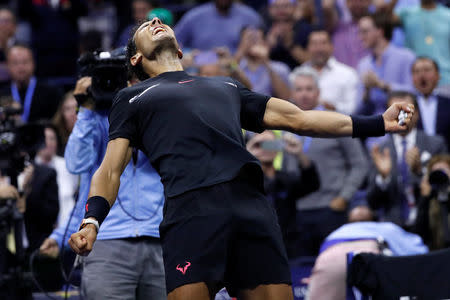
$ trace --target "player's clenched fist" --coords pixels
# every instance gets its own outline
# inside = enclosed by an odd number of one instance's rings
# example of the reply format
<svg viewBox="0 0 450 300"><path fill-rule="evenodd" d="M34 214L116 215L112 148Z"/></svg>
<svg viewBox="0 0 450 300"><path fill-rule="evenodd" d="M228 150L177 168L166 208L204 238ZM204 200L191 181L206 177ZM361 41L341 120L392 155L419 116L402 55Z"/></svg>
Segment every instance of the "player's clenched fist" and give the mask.
<svg viewBox="0 0 450 300"><path fill-rule="evenodd" d="M79 231L71 235L69 240L69 244L73 251L82 256L87 256L90 252L96 239L97 235L97 231L95 225L89 224Z"/></svg>

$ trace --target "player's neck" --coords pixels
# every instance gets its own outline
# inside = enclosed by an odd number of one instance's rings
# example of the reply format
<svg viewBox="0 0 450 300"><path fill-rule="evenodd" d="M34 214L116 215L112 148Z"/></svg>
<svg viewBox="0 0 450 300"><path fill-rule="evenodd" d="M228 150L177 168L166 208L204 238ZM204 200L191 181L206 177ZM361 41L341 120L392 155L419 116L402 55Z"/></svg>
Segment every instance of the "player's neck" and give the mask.
<svg viewBox="0 0 450 300"><path fill-rule="evenodd" d="M150 77L154 77L166 72L180 71L184 70L176 53L165 51L158 54L154 59L150 60L146 60L142 61L144 70Z"/></svg>

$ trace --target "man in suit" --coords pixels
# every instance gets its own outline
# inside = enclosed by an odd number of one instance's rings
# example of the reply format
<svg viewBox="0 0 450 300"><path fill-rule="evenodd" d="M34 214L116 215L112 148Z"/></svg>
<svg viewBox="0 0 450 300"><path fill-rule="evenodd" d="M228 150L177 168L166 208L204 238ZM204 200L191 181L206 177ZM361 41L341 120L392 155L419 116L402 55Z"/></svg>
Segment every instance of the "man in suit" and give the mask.
<svg viewBox="0 0 450 300"><path fill-rule="evenodd" d="M444 137L448 148L450 145L450 99L436 94L436 89L440 79L440 74L438 64L430 58L424 57L418 57L415 61L412 67L412 73L413 83L418 93L418 109L420 109L421 115L420 119L417 125L418 129L423 129L426 134L430 135L434 135L438 134Z"/></svg>
<svg viewBox="0 0 450 300"><path fill-rule="evenodd" d="M28 249L29 253L39 248L42 243L45 239L52 231L56 222L59 211L59 204L57 178L55 170L45 166L33 164L26 168L22 174L23 178L21 189L23 189L26 201L26 207L24 215L24 220L26 233L29 244ZM21 180L19 176L19 185Z"/></svg>
<svg viewBox="0 0 450 300"><path fill-rule="evenodd" d="M345 223L347 219L346 210L349 202L364 180L368 170L368 166L360 140L349 138L326 139L297 137L303 141L303 151L316 165L321 183L319 190L297 200L296 204L297 212L296 220L299 233L298 255L314 256L318 254L320 245L327 235ZM319 95L318 76L316 71L310 67L297 69L291 74L292 98L293 102L303 110L324 110L319 104ZM298 159L284 152L283 167L285 171L298 171Z"/></svg>
<svg viewBox="0 0 450 300"><path fill-rule="evenodd" d="M439 136L433 136L426 134L423 130L416 128L420 114L416 113L412 120L410 129L406 133L389 135L384 143L372 149L372 158L375 166L376 172L371 176L368 193L368 202L372 209L378 209L380 214L380 220L393 222L408 229L415 221L417 214L416 200L419 195L419 189L423 166L433 155L440 153L445 153L447 149L444 139ZM407 92L394 92L389 95L388 105L398 102L409 102L415 105L416 112L420 112L415 95Z"/></svg>
<svg viewBox="0 0 450 300"><path fill-rule="evenodd" d="M44 84L34 76L35 65L32 50L26 46L22 45L17 45L10 48L7 52L7 65L11 81L0 93L3 96L11 96L16 102L20 103L23 109L22 120L25 122L31 122L43 119L50 120L55 113L62 95L57 88Z"/></svg>

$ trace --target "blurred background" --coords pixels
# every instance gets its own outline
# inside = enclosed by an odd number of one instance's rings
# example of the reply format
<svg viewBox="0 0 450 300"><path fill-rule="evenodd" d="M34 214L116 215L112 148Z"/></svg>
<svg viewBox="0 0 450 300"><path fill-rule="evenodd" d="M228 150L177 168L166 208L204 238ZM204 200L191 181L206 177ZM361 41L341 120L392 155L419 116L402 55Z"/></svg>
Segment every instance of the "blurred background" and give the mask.
<svg viewBox="0 0 450 300"><path fill-rule="evenodd" d="M45 299L49 297L78 299L78 290L66 280L74 258L70 250L60 251L55 255L39 252L39 248L55 229L65 227L82 189L87 187L81 172L70 172L66 163L75 156L65 148L78 121L80 107L107 114L114 95L119 89L138 81L126 74L124 55L133 27L155 17L173 27L184 56L181 62L188 73L201 76L231 76L254 91L290 101L304 110L330 110L348 114L372 115L382 113L389 104L404 100L415 105L417 113L408 133L359 140L349 138L329 139L307 138L279 131L259 133L244 132L248 150L262 162L268 199L274 204L292 267L293 286L296 299L303 299L308 292L310 299L341 299L345 286L345 254L351 251L382 252L385 246L391 250L391 255L410 255L448 248L450 244L449 186L450 166L450 0L218 0L204 1L158 0L0 0L0 273L0 295L14 299ZM92 85L79 92L80 77L92 76ZM42 290L67 292L46 294ZM96 104L88 106L85 98ZM12 291L25 290L24 295ZM70 237L66 229L64 240ZM225 292L216 297L228 297Z"/></svg>

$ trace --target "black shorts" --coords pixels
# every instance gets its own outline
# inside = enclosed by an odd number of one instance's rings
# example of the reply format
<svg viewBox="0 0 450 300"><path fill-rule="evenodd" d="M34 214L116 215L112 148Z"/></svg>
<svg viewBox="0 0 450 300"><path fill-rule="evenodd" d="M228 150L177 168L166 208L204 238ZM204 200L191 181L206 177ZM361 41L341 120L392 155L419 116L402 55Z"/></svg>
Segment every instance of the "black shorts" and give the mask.
<svg viewBox="0 0 450 300"><path fill-rule="evenodd" d="M245 173L240 175L231 181L187 192L181 195L166 200L163 221L160 226L160 232L164 259L167 293L182 285L198 282L205 282L212 291L225 286L230 296L236 296L238 290L247 289L252 289L261 284L291 284L291 279L286 252L283 242L281 232L274 209L265 196Z"/></svg>

